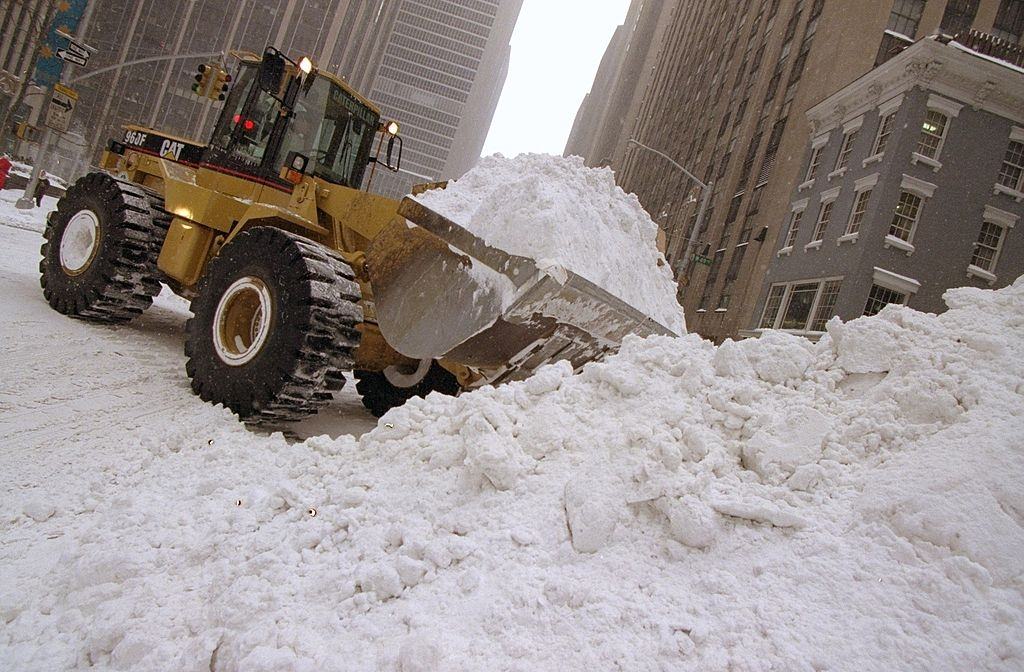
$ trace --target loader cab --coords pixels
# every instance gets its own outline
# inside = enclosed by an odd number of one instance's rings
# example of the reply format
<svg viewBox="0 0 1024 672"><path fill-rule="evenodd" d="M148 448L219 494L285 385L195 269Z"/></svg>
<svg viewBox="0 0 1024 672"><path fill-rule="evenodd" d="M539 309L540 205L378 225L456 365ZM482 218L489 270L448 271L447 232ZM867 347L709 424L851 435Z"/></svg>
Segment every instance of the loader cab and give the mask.
<svg viewBox="0 0 1024 672"><path fill-rule="evenodd" d="M234 87L227 98L204 158L206 167L288 191L295 185L284 177L285 163L297 155L306 158L301 172L321 178L330 183L358 189L363 179L380 121L379 114L332 78L302 73L297 67L274 50L269 49L263 60L242 60Z"/></svg>

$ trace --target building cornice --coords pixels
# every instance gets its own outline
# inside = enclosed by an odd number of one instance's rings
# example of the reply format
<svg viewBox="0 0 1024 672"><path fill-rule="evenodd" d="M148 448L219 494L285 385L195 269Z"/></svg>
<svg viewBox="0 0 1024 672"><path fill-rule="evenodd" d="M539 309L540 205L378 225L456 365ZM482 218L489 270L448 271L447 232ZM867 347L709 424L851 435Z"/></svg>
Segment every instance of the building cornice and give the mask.
<svg viewBox="0 0 1024 672"><path fill-rule="evenodd" d="M922 88L970 105L976 110L985 110L1024 125L1024 74L1018 68L981 57L959 45L944 44L933 37L920 41L808 110L807 115L814 136L828 132L843 125L891 99L916 87Z"/></svg>

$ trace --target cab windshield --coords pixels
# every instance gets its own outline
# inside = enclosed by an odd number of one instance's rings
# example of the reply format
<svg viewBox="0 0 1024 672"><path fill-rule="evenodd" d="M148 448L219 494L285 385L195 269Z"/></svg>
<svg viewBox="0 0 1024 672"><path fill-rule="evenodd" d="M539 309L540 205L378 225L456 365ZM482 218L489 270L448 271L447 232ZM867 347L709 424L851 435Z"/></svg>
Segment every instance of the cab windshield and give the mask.
<svg viewBox="0 0 1024 672"><path fill-rule="evenodd" d="M281 146L278 163L283 165L289 153L295 151L308 157L310 167L306 171L329 182L355 188L360 185L379 121L378 115L336 84L321 76L313 84L307 94L299 94Z"/></svg>

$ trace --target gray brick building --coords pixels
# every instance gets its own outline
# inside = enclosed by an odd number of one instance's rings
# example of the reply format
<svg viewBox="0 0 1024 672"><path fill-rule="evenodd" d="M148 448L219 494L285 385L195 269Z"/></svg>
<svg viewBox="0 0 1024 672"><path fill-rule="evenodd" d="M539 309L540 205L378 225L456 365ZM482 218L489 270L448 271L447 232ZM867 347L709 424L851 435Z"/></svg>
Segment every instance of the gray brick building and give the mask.
<svg viewBox="0 0 1024 672"><path fill-rule="evenodd" d="M941 38L924 39L808 110L811 131L799 186L793 191L788 224L771 261L748 335L768 327L816 336L834 314L845 320L875 313L888 303L901 303L926 312L943 312L942 294L948 288L966 285L1000 288L1024 274L1024 91L1024 69L981 52L995 53L998 42L976 33L972 48Z"/></svg>

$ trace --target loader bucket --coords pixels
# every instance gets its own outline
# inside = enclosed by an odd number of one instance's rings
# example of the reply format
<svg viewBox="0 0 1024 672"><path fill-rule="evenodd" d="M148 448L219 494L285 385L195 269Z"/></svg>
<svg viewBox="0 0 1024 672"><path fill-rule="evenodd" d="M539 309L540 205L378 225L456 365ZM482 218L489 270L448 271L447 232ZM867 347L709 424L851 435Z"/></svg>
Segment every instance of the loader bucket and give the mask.
<svg viewBox="0 0 1024 672"><path fill-rule="evenodd" d="M541 270L532 259L509 254L488 244L459 225L408 197L401 202L397 217L372 241L366 256L380 330L388 342L400 353L411 358L447 359L477 369L489 384L526 378L544 364L566 358L575 368L617 349L626 335L672 335L670 330L588 280L560 268Z"/></svg>

